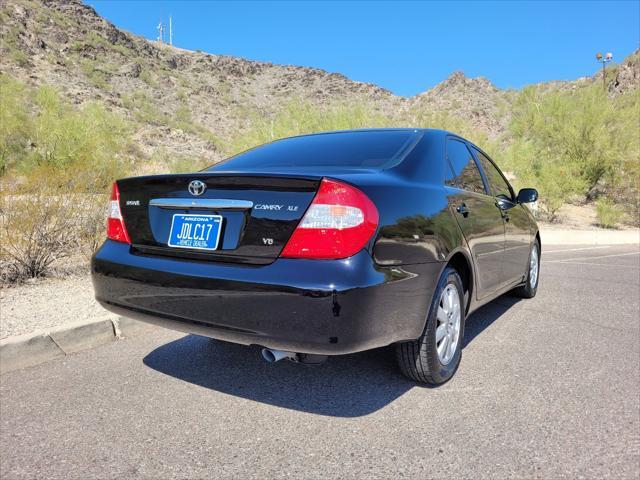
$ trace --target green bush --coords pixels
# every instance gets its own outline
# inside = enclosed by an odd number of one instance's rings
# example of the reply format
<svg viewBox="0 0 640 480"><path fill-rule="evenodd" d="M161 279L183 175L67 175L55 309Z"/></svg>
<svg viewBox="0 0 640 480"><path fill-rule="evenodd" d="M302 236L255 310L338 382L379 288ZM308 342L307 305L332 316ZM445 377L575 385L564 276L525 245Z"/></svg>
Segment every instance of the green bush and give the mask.
<svg viewBox="0 0 640 480"><path fill-rule="evenodd" d="M132 130L129 124L121 117L107 110L99 103L89 103L75 108L61 98L57 90L47 86L31 89L3 74L0 81L0 174L7 174L9 170L26 177L35 176L42 182L50 182L69 191L102 191L109 186L113 179L126 173L130 168L131 163L127 156Z"/></svg>
<svg viewBox="0 0 640 480"><path fill-rule="evenodd" d="M0 75L0 175L4 175L8 169L14 166L19 158L23 158L30 147L31 135L33 128L30 112L29 92L23 84L5 75Z"/></svg>
<svg viewBox="0 0 640 480"><path fill-rule="evenodd" d="M85 59L81 63L81 67L83 71L87 77L90 83L95 87L101 90L108 90L110 87L107 73L97 68L94 62Z"/></svg>
<svg viewBox="0 0 640 480"><path fill-rule="evenodd" d="M606 191L624 190L625 196L634 199L629 203L637 205L638 154L640 150L638 128L640 91L616 98L609 98L598 83L594 83L571 90L544 89L540 87L528 87L518 94L513 106L508 140L510 147L503 159L503 166L510 168L519 176L534 182L532 186L552 196L541 195L542 202L546 204L551 217L555 216L556 207L575 195L588 198L596 196ZM629 177L633 186L629 188Z"/></svg>
<svg viewBox="0 0 640 480"><path fill-rule="evenodd" d="M142 70L139 76L140 80L141 80L149 86L153 88L157 88L158 86L156 81L154 77L150 71L146 70Z"/></svg>
<svg viewBox="0 0 640 480"><path fill-rule="evenodd" d="M232 139L226 146L227 153L234 154L243 151L261 144L285 137L322 131L388 126L393 123L390 119L360 104L335 104L320 108L310 103L302 101L289 102L278 114L271 118L254 113L248 114L248 122L250 126L246 131Z"/></svg>
<svg viewBox="0 0 640 480"><path fill-rule="evenodd" d="M604 228L613 228L617 226L621 218L623 213L620 208L607 198L601 198L596 203L596 213L598 224Z"/></svg>
<svg viewBox="0 0 640 480"><path fill-rule="evenodd" d="M508 160L502 162L503 166L513 171L516 177L512 183L516 191L526 187L536 188L539 192L540 218L553 222L558 219L557 214L560 208L571 199L583 191L584 185L575 165L554 161L553 157L538 148L530 141L517 140L513 142L511 146L507 148L503 156Z"/></svg>
<svg viewBox="0 0 640 480"><path fill-rule="evenodd" d="M540 159L540 164L546 166L554 164L562 165L579 178L580 194L590 196L600 183L615 184L623 172L620 167L638 142L638 117L637 100L626 105L618 99L610 99L599 84L592 84L569 91L557 90L544 90L539 87L527 87L519 94L514 102L510 130L510 140L514 143L525 141L529 143L533 154ZM571 188L577 186L572 182Z"/></svg>
<svg viewBox="0 0 640 480"><path fill-rule="evenodd" d="M18 28L14 27L7 27L0 39L0 54L7 55L14 62L23 68L30 64L29 57L25 51L25 47L23 43L20 39L20 32ZM11 22L3 22L7 24Z"/></svg>
<svg viewBox="0 0 640 480"><path fill-rule="evenodd" d="M138 90L129 95L123 95L122 100L123 106L132 112L134 117L138 122L151 124L152 125L168 125L170 122L170 118L164 113L159 110L154 102L142 91Z"/></svg>
<svg viewBox="0 0 640 480"><path fill-rule="evenodd" d="M432 111L425 107L421 107L417 109L408 111L398 119L400 124L412 127L421 128L430 128L450 131L462 136L480 146L487 151L495 150L496 146L489 139L487 132L472 127L468 121L458 116L445 111Z"/></svg>

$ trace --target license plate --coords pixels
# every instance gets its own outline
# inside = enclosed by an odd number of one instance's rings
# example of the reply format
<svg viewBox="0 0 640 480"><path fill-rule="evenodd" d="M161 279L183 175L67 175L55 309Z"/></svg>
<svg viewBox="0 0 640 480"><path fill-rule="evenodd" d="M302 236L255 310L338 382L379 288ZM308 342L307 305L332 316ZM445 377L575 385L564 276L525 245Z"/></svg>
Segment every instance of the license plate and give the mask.
<svg viewBox="0 0 640 480"><path fill-rule="evenodd" d="M222 216L218 215L173 214L172 223L168 241L168 245L172 247L205 250L216 250L218 246L222 222Z"/></svg>

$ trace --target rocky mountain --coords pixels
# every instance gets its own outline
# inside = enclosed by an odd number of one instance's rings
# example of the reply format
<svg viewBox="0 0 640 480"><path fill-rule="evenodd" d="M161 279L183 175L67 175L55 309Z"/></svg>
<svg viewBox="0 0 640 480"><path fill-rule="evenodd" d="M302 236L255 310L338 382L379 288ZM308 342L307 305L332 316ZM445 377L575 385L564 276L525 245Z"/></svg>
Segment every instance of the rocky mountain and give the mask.
<svg viewBox="0 0 640 480"><path fill-rule="evenodd" d="M465 119L475 128L485 131L489 137L496 137L504 132L509 119L508 108L513 92L499 89L484 77L470 78L465 76L463 72L457 70L445 80L434 87L410 99L412 109L416 111L423 111L448 112Z"/></svg>
<svg viewBox="0 0 640 480"><path fill-rule="evenodd" d="M185 50L151 41L121 30L98 15L94 9L78 0L3 0L0 4L0 73L8 74L31 85L52 84L62 91L65 97L78 105L95 99L131 119L136 125L136 142L142 154L149 156L160 149L168 155L177 154L211 160L221 158L220 142L244 130L250 118L270 118L290 102L299 100L322 107L330 104L363 105L402 124L411 124L424 113L450 115L465 119L472 127L485 132L488 137L497 138L504 132L509 120L509 106L515 92L498 89L486 78L469 78L457 71L437 86L412 98L400 97L376 85L353 81L343 75L312 68L277 65L238 58ZM621 93L638 87L638 55L623 64L610 84L611 93ZM583 80L595 81L596 77Z"/></svg>
<svg viewBox="0 0 640 480"><path fill-rule="evenodd" d="M633 90L637 90L640 86L640 49L632 55L628 57L618 66L612 79L609 79L608 85L608 89L611 94L617 95L626 93ZM601 80L603 76L599 75L598 76Z"/></svg>

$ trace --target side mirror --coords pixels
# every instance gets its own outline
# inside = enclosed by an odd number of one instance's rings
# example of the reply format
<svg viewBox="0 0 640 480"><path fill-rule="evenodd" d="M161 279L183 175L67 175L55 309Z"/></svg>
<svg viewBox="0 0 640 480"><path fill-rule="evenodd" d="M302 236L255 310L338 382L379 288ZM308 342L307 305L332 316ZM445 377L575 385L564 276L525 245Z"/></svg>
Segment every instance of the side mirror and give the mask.
<svg viewBox="0 0 640 480"><path fill-rule="evenodd" d="M517 196L517 203L523 204L526 203L532 203L537 201L538 197L538 193L536 189L530 188L525 188L520 190Z"/></svg>

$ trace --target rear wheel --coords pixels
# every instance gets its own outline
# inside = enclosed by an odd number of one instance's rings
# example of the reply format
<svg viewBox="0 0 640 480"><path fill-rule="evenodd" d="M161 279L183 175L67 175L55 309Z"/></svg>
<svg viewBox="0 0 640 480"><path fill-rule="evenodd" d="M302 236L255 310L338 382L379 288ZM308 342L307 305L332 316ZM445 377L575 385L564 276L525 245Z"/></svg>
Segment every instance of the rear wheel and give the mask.
<svg viewBox="0 0 640 480"><path fill-rule="evenodd" d="M434 385L443 383L450 379L456 371L461 359L461 348L463 339L465 314L463 288L460 276L454 268L447 267L441 275L427 319L425 330L421 337L416 340L401 343L396 346L396 356L400 369L404 375L413 380Z"/></svg>
<svg viewBox="0 0 640 480"><path fill-rule="evenodd" d="M532 298L536 296L539 279L540 263L540 246L538 240L536 239L533 244L531 249L527 274L527 280L525 284L515 289L514 294L522 298Z"/></svg>

